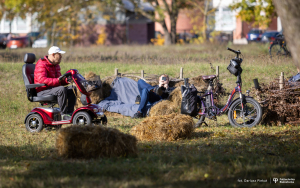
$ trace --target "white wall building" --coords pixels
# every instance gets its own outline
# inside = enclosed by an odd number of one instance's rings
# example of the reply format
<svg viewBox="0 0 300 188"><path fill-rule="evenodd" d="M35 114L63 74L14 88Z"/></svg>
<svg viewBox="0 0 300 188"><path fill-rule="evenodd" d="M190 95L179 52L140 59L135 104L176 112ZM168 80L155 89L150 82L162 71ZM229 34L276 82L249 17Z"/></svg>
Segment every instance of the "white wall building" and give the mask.
<svg viewBox="0 0 300 188"><path fill-rule="evenodd" d="M27 14L26 18L24 19L23 19L19 17L15 17L11 24L11 32L17 34L21 34L19 35L26 34L32 32L38 32L39 30L39 26L35 18L37 17L35 15ZM5 14L2 19L1 21L0 19L0 33L9 33L10 29L10 21L6 19L6 18Z"/></svg>
<svg viewBox="0 0 300 188"><path fill-rule="evenodd" d="M215 12L215 30L217 31L228 32L232 32L236 27L236 12L230 10L229 5L237 1L232 0L213 0L213 8L217 8Z"/></svg>

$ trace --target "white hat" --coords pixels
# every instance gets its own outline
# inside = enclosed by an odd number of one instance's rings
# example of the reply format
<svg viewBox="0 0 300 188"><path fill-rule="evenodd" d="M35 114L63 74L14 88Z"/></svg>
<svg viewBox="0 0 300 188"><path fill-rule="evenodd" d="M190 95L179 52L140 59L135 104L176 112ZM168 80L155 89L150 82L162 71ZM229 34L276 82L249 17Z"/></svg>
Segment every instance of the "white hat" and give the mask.
<svg viewBox="0 0 300 188"><path fill-rule="evenodd" d="M60 48L56 46L52 46L48 51L49 56L51 54L58 53L62 54L67 53L65 51L61 51L61 49Z"/></svg>

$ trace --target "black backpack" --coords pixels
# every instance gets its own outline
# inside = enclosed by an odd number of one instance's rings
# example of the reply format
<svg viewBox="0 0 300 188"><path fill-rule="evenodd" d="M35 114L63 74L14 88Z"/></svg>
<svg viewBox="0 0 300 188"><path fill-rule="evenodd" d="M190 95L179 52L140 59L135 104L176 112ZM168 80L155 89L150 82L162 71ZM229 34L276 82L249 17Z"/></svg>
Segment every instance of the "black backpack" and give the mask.
<svg viewBox="0 0 300 188"><path fill-rule="evenodd" d="M181 86L182 101L181 104L181 114L185 114L189 115L193 117L197 115L198 114L197 107L197 90L194 85L189 85L188 80L188 78L185 78L184 81L184 85Z"/></svg>

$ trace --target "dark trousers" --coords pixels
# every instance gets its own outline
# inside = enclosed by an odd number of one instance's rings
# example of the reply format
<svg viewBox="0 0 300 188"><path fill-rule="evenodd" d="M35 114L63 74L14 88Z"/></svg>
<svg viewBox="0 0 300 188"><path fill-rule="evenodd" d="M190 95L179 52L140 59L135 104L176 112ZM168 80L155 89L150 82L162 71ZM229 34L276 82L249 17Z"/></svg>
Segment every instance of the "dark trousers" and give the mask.
<svg viewBox="0 0 300 188"><path fill-rule="evenodd" d="M65 114L73 113L75 104L76 102L76 97L74 93L72 88L74 87L74 91L76 92L77 91L75 86L74 86L71 85L66 87L62 86L55 87L49 88L45 90L41 91L37 93L37 96L49 95L53 95L57 96L58 104L62 113Z"/></svg>
<svg viewBox="0 0 300 188"><path fill-rule="evenodd" d="M140 95L141 99L139 109L138 107L138 111L144 114L145 116L146 112L146 107L148 103L153 104L153 103L158 101L162 98L160 96L153 92L154 86L150 86L152 85L146 83L145 81L140 79L139 81L138 79L138 88Z"/></svg>

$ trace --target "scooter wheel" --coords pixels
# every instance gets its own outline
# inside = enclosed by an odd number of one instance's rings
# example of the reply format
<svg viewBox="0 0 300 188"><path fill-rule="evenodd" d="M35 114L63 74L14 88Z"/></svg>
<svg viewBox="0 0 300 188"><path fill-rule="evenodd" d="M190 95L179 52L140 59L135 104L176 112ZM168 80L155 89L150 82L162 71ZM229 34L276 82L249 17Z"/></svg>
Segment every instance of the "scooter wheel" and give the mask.
<svg viewBox="0 0 300 188"><path fill-rule="evenodd" d="M32 133L39 132L43 129L44 125L42 117L38 114L33 114L29 116L26 121L25 126L27 130L28 131Z"/></svg>
<svg viewBox="0 0 300 188"><path fill-rule="evenodd" d="M92 120L90 115L89 114L89 113L83 111L81 112L76 113L73 119L73 125L80 125L87 126L92 125Z"/></svg>

